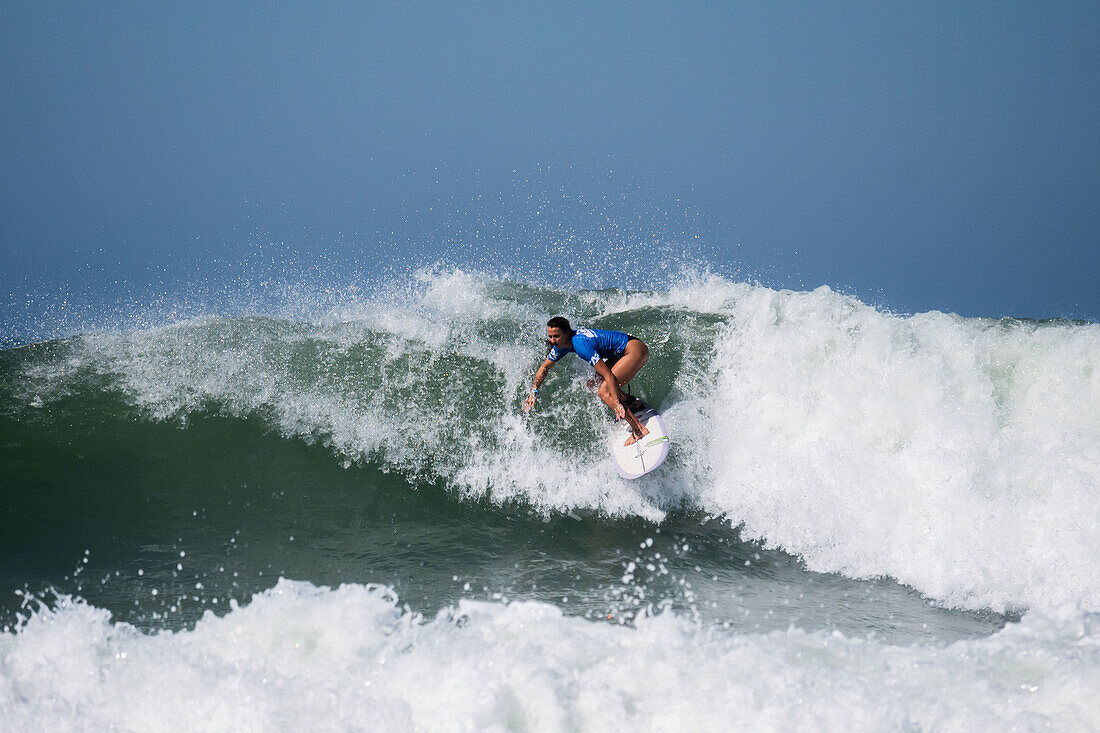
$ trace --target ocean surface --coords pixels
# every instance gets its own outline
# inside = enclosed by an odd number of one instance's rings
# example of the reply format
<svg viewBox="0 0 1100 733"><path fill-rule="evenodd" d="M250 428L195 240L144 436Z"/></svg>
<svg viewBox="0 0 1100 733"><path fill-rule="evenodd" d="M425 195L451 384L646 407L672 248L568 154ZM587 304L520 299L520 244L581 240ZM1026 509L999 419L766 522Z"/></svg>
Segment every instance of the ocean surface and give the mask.
<svg viewBox="0 0 1100 733"><path fill-rule="evenodd" d="M0 352L0 726L5 730L1029 730L1100 730L1100 325L1081 322L971 319L937 312L897 316L833 291L788 292L689 271L655 291L581 290L526 284L481 272L438 268L323 308L280 308L175 318L12 346ZM660 409L674 441L668 462L640 481L622 481L609 462L605 444L619 428L585 384L587 366L573 358L554 368L531 415L519 410L544 352L544 322L558 313L581 325L628 331L650 344L651 358L632 389Z"/></svg>

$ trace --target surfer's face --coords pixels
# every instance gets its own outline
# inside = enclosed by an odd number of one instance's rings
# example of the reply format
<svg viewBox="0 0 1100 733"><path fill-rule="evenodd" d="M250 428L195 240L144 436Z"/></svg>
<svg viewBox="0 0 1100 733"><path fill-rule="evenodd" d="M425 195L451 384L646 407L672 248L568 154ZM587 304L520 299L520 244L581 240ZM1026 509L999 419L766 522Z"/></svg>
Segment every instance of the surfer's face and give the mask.
<svg viewBox="0 0 1100 733"><path fill-rule="evenodd" d="M559 327L547 327L547 341L553 346L561 346L565 345L568 338Z"/></svg>

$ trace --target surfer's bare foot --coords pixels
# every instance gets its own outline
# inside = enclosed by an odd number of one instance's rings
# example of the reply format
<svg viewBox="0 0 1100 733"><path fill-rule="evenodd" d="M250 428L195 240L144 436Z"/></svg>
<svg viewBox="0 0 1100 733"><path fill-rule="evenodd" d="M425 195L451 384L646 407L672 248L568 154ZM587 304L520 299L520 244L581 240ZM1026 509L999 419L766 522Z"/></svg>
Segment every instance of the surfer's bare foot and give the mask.
<svg viewBox="0 0 1100 733"><path fill-rule="evenodd" d="M632 433L631 435L624 444L624 446L629 446L635 443L649 433L648 429L642 424L640 433Z"/></svg>

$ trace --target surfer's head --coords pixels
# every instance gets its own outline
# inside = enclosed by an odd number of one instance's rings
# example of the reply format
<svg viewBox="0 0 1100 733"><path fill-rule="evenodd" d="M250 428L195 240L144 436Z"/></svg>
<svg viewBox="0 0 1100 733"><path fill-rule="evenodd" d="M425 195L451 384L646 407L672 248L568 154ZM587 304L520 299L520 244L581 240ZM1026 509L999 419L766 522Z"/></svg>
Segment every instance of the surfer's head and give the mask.
<svg viewBox="0 0 1100 733"><path fill-rule="evenodd" d="M553 316L547 323L548 329L552 328L556 328L562 331L562 332L571 336L574 332L568 320L562 316Z"/></svg>
<svg viewBox="0 0 1100 733"><path fill-rule="evenodd" d="M556 316L547 321L547 348L568 344L574 333L567 318L560 316Z"/></svg>

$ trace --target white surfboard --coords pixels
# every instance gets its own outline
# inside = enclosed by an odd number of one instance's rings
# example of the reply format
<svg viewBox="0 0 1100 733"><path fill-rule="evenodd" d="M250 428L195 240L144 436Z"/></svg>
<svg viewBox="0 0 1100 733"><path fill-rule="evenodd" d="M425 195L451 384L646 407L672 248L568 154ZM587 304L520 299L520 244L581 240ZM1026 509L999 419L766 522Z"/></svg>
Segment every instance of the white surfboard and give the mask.
<svg viewBox="0 0 1100 733"><path fill-rule="evenodd" d="M629 446L623 445L631 433L628 427L625 431L621 427L626 421L620 423L614 431L610 443L611 458L618 472L624 479L635 479L659 467L667 457L670 445L670 440L660 416L655 409L640 401L633 411L639 422L645 425L649 432L642 438Z"/></svg>

